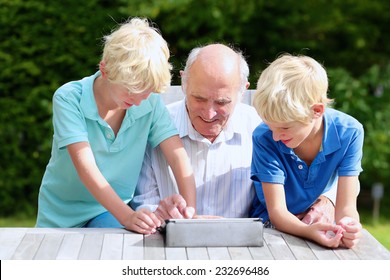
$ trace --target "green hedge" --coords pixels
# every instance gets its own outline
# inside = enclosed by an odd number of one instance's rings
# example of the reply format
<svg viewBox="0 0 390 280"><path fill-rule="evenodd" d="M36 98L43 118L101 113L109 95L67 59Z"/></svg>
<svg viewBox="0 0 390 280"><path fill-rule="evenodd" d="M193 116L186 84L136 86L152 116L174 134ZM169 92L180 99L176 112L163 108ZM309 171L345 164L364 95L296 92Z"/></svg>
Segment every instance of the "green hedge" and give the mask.
<svg viewBox="0 0 390 280"><path fill-rule="evenodd" d="M67 81L80 78L95 71L99 60L101 49L101 38L103 33L107 33L115 24L109 15L118 15L117 8L110 6L111 1L107 1L106 5L102 5L102 1L86 1L81 5L80 1L42 1L0 0L0 141L0 213L5 216L17 212L32 212L36 210L37 193L44 170L50 156L52 131L51 116L51 98L56 88Z"/></svg>
<svg viewBox="0 0 390 280"><path fill-rule="evenodd" d="M86 1L66 0L62 1L40 0L0 0L0 215L5 216L20 212L35 213L37 205L37 193L44 170L50 156L52 131L51 116L51 98L55 89L66 82L89 75L95 71L101 55L101 38L120 22L132 16L145 16L156 22L170 46L174 68L173 84L179 84L178 74L190 49L201 44L218 41L232 44L243 50L248 59L251 70L251 83L253 89L261 70L281 52L304 53L312 56L324 63L329 72L331 88L330 95L336 99L336 107L354 116L364 124L366 132L363 167L362 184L366 188L376 181L389 182L390 148L388 144L390 139L388 123L390 116L389 88L390 72L390 33L386 31L390 23L390 16L383 12L390 9L388 1L338 0L327 1L205 0L92 0Z"/></svg>

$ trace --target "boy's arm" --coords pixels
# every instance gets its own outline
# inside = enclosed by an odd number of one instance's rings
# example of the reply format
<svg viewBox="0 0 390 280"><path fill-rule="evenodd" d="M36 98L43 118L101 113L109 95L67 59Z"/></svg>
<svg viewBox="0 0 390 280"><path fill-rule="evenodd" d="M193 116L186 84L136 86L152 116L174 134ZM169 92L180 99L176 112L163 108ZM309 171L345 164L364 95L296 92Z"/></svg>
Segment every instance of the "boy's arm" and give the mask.
<svg viewBox="0 0 390 280"><path fill-rule="evenodd" d="M176 180L180 194L183 196L186 201L188 206L195 208L196 206L196 187L195 180L193 172L188 156L186 152L179 136L175 135L167 139L160 143L160 147L166 159L172 170Z"/></svg>
<svg viewBox="0 0 390 280"><path fill-rule="evenodd" d="M359 242L361 234L361 230L362 226L359 220L359 214L357 210L357 196L359 192L358 176L340 176L337 194L336 201L335 213L336 223L342 227L345 231L343 234L342 245L348 248L352 248Z"/></svg>
<svg viewBox="0 0 390 280"><path fill-rule="evenodd" d="M338 180L338 184L336 201L335 214L335 220L337 224L343 217L350 217L355 219L359 222L359 215L357 209L357 196L359 192L359 182L357 176L340 176Z"/></svg>
<svg viewBox="0 0 390 280"><path fill-rule="evenodd" d="M279 184L275 184L262 182L262 187L270 220L275 227L279 230L290 233L296 235L302 236L307 226L299 220L296 216L289 212L287 208L285 194L283 185Z"/></svg>
<svg viewBox="0 0 390 280"><path fill-rule="evenodd" d="M281 231L316 241L320 244L330 247L338 247L342 236L340 232L340 227L330 223L317 223L309 225L302 222L296 216L289 212L285 200L285 194L283 185L279 184L265 183L263 181L262 186L270 219L275 228ZM332 237L326 236L326 231L333 231L338 233Z"/></svg>
<svg viewBox="0 0 390 280"><path fill-rule="evenodd" d="M152 232L156 227L155 222L159 223L158 219L154 219L153 216L148 215L146 212L140 213L136 213L122 201L110 185L97 167L94 156L88 142L79 142L67 146L68 151L75 167L81 180L88 190L96 199L103 206L123 225L128 229L143 233L146 232Z"/></svg>

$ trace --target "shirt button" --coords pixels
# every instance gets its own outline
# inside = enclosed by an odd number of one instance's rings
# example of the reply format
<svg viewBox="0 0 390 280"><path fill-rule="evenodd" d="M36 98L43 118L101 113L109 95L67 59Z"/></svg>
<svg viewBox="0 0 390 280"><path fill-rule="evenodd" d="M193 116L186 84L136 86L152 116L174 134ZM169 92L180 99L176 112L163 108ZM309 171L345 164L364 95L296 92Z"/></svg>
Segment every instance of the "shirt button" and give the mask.
<svg viewBox="0 0 390 280"><path fill-rule="evenodd" d="M303 169L303 165L298 165L298 169L302 170Z"/></svg>
<svg viewBox="0 0 390 280"><path fill-rule="evenodd" d="M108 130L106 133L106 138L108 139L112 139L112 135Z"/></svg>

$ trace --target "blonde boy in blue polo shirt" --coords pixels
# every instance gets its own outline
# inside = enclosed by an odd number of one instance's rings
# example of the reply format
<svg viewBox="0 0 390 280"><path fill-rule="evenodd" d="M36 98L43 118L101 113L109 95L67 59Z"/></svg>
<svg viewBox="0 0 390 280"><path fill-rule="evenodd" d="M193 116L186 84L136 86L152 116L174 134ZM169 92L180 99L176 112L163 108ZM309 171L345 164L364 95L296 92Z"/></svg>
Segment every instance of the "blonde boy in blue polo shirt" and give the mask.
<svg viewBox="0 0 390 280"><path fill-rule="evenodd" d="M154 147L160 145L162 151L171 166L182 193L188 205L195 208L195 182L187 156L175 127L159 95L150 93L164 91L171 79L168 46L157 30L149 25L148 20L133 18L111 34L105 37L103 56L97 73L78 81L69 82L58 89L53 96L53 122L54 130L52 155L45 171L39 193L37 227L121 227L144 234L152 234L161 223L154 214L146 210L134 211L127 205L133 196L142 164L147 143Z"/></svg>
<svg viewBox="0 0 390 280"><path fill-rule="evenodd" d="M364 133L362 125L355 118L326 106L333 101L327 98L328 80L325 69L314 59L304 56L283 55L268 66L262 73L258 81L254 102L254 106L264 122L253 132L253 155L251 177L254 181L257 195L254 201L251 216L263 218L264 222L269 221L279 230L309 239L328 247L344 246L350 248L357 244L360 236L361 226L356 206L358 191L358 176L362 170L361 164ZM319 222L308 225L297 218L297 214L305 211L319 196L330 188L337 179L337 191L335 207L335 224Z"/></svg>

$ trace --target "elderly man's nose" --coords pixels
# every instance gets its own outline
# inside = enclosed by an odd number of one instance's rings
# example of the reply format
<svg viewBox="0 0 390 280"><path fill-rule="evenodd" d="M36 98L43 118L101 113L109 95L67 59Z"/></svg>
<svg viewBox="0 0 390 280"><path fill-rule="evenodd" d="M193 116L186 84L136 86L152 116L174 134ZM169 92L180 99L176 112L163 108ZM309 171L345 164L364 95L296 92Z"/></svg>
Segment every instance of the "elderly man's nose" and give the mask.
<svg viewBox="0 0 390 280"><path fill-rule="evenodd" d="M208 119L213 119L216 115L217 113L215 109L211 106L207 107L206 107L204 111L204 117Z"/></svg>

